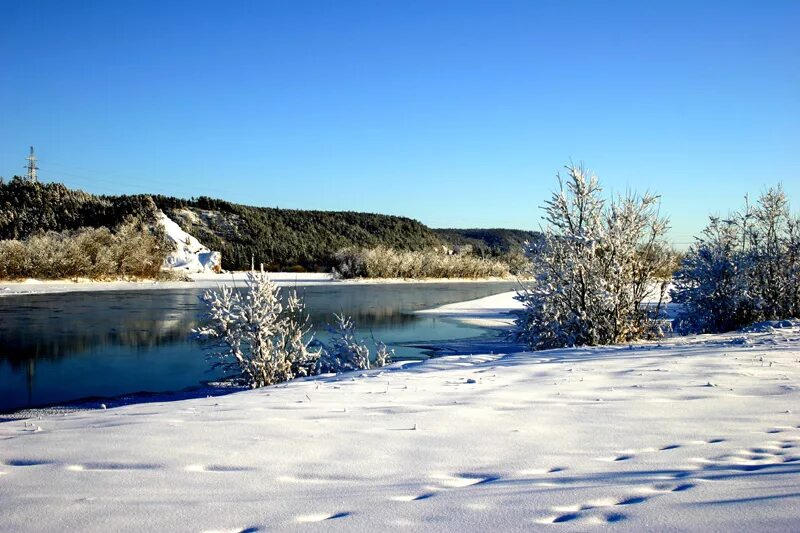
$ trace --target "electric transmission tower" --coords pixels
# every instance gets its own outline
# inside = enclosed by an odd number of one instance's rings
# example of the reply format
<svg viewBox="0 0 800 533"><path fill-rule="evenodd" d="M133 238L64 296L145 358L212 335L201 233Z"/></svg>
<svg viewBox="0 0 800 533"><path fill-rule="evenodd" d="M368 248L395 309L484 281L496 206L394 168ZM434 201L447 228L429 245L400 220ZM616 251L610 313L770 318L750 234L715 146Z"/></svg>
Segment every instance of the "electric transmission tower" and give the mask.
<svg viewBox="0 0 800 533"><path fill-rule="evenodd" d="M25 168L27 169L27 180L33 182L37 182L37 172L39 168L36 164L37 159L34 153L34 148L32 145L30 148L30 155L26 158L28 162Z"/></svg>

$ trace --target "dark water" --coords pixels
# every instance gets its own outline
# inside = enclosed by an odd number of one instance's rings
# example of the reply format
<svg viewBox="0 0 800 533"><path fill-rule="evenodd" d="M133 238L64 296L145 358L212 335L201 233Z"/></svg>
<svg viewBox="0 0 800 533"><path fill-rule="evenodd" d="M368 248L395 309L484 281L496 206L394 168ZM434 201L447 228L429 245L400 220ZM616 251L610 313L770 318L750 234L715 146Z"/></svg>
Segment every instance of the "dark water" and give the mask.
<svg viewBox="0 0 800 533"><path fill-rule="evenodd" d="M181 390L223 377L210 369L203 346L191 336L191 330L198 325L202 311L198 289L150 291L74 293L0 298L0 412L91 397L111 397L143 391L156 392ZM330 284L300 288L319 338L326 340L325 325L332 321L332 314L343 312L353 317L361 337L385 341L402 358L422 357L424 353L405 344L475 337L489 334L486 330L466 326L441 318L414 315L413 311L508 291L516 286L512 283L349 285Z"/></svg>

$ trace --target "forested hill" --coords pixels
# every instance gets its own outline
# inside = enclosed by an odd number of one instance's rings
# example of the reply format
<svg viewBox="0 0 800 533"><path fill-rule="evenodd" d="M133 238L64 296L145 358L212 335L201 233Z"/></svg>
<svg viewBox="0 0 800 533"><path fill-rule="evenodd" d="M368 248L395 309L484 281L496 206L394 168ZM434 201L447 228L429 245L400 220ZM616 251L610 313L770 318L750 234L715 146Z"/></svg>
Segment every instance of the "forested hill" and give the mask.
<svg viewBox="0 0 800 533"><path fill-rule="evenodd" d="M31 182L16 177L7 182L0 181L0 239L24 239L37 233L52 231L61 232L86 227L115 227L130 217L153 221L158 208L162 210L185 230L210 248L222 252L223 268L231 270L248 269L252 258L271 269L285 269L295 267L312 270L327 269L335 265L334 254L344 248L368 248L383 246L399 250L420 250L443 245L472 244L477 255L498 256L513 250L535 233L512 230L433 230L415 220L403 217L353 212L331 212L252 207L206 197L201 197L189 200L156 195L101 196L67 188L63 184Z"/></svg>
<svg viewBox="0 0 800 533"><path fill-rule="evenodd" d="M334 254L339 250L350 247L373 247L381 245L399 250L419 250L442 244L441 240L431 229L416 221L408 218L368 213L295 210L246 206L204 197L188 200L153 195L156 205L185 230L211 248L222 252L224 269L249 269L253 255L257 264L263 262L271 270L298 266L308 269L327 269L335 265Z"/></svg>
<svg viewBox="0 0 800 533"><path fill-rule="evenodd" d="M443 244L441 239L429 228L414 220L402 217L352 212L330 212L251 207L205 197L190 200L154 195L100 196L69 188L59 183L32 182L16 177L7 182L0 182L0 239L25 239L32 235L50 231L61 232L86 227L115 227L129 217L154 221L157 210L161 209L184 229L210 248L222 251L224 269L245 269L250 267L252 257L273 269L299 266L305 269L326 269L334 265L333 255L339 250L348 247L372 247L380 245L403 250L419 250Z"/></svg>
<svg viewBox="0 0 800 533"><path fill-rule="evenodd" d="M541 237L541 233L536 231L497 228L489 229L454 229L449 228L433 230L442 240L453 245L471 245L475 254L482 256L499 256L521 250L526 242L534 242Z"/></svg>

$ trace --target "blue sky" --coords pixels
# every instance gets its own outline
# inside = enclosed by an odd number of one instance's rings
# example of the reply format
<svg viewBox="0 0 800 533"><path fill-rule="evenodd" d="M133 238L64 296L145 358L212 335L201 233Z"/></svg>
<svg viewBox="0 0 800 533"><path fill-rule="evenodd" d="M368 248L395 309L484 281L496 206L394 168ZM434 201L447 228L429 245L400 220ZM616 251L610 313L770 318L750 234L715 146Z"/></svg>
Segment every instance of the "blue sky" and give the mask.
<svg viewBox="0 0 800 533"><path fill-rule="evenodd" d="M435 227L540 227L542 204L556 184L555 173L570 160L582 161L599 175L606 191L647 190L662 194L662 210L672 218L671 241L685 243L702 228L708 214L740 206L744 193L756 195L768 185L781 182L800 210L800 2L568 2L369 1L200 2L0 0L0 176L20 175L29 144L37 146L42 178L99 193L160 193L186 197L208 195L253 205L380 212L409 216Z"/></svg>

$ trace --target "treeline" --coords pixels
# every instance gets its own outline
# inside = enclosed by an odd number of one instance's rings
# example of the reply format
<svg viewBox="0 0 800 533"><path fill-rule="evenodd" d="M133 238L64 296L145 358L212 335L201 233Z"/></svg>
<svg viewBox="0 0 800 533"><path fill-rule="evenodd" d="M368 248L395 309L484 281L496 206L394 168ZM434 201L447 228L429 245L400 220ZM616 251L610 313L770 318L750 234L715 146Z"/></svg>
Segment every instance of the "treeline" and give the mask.
<svg viewBox="0 0 800 533"><path fill-rule="evenodd" d="M245 270L250 268L252 260L270 270L328 271L340 265L336 253L345 249L389 249L401 252L419 252L436 248L441 250L464 244L472 244L473 254L480 258L509 259L513 274L523 262L520 243L536 238L537 233L512 230L434 230L410 218L367 213L296 210L247 206L207 197L184 199L159 195L103 196L70 189L61 184L32 182L16 177L7 182L0 181L0 240L23 240L50 232L62 234L57 240L63 241L80 228L107 228L112 230L127 219L154 225L157 211L161 209L185 231L193 235L210 249L222 252L222 267L227 270Z"/></svg>
<svg viewBox="0 0 800 533"><path fill-rule="evenodd" d="M307 270L329 270L336 265L335 253L339 250L351 247L373 247L382 246L400 250L414 251L442 245L440 238L429 228L410 218L367 213L314 211L251 207L205 197L189 200L154 195L156 205L188 232L212 249L222 252L223 268L229 270L249 270L253 258L257 264L264 263L268 270L299 268Z"/></svg>
<svg viewBox="0 0 800 533"><path fill-rule="evenodd" d="M469 278L508 277L510 273L509 265L501 260L483 258L466 254L446 254L442 250L430 249L419 251L399 251L380 246L372 249L344 249L336 254L337 263L336 272L345 278L406 278L410 279L425 278Z"/></svg>
<svg viewBox="0 0 800 533"><path fill-rule="evenodd" d="M97 228L102 227L113 228L130 218L145 221L154 221L157 208L149 195L115 196L98 196L78 190L70 189L59 183L31 182L19 177L15 177L6 183L0 179L0 240L13 239L26 239L31 236L42 233L75 230L85 227Z"/></svg>

